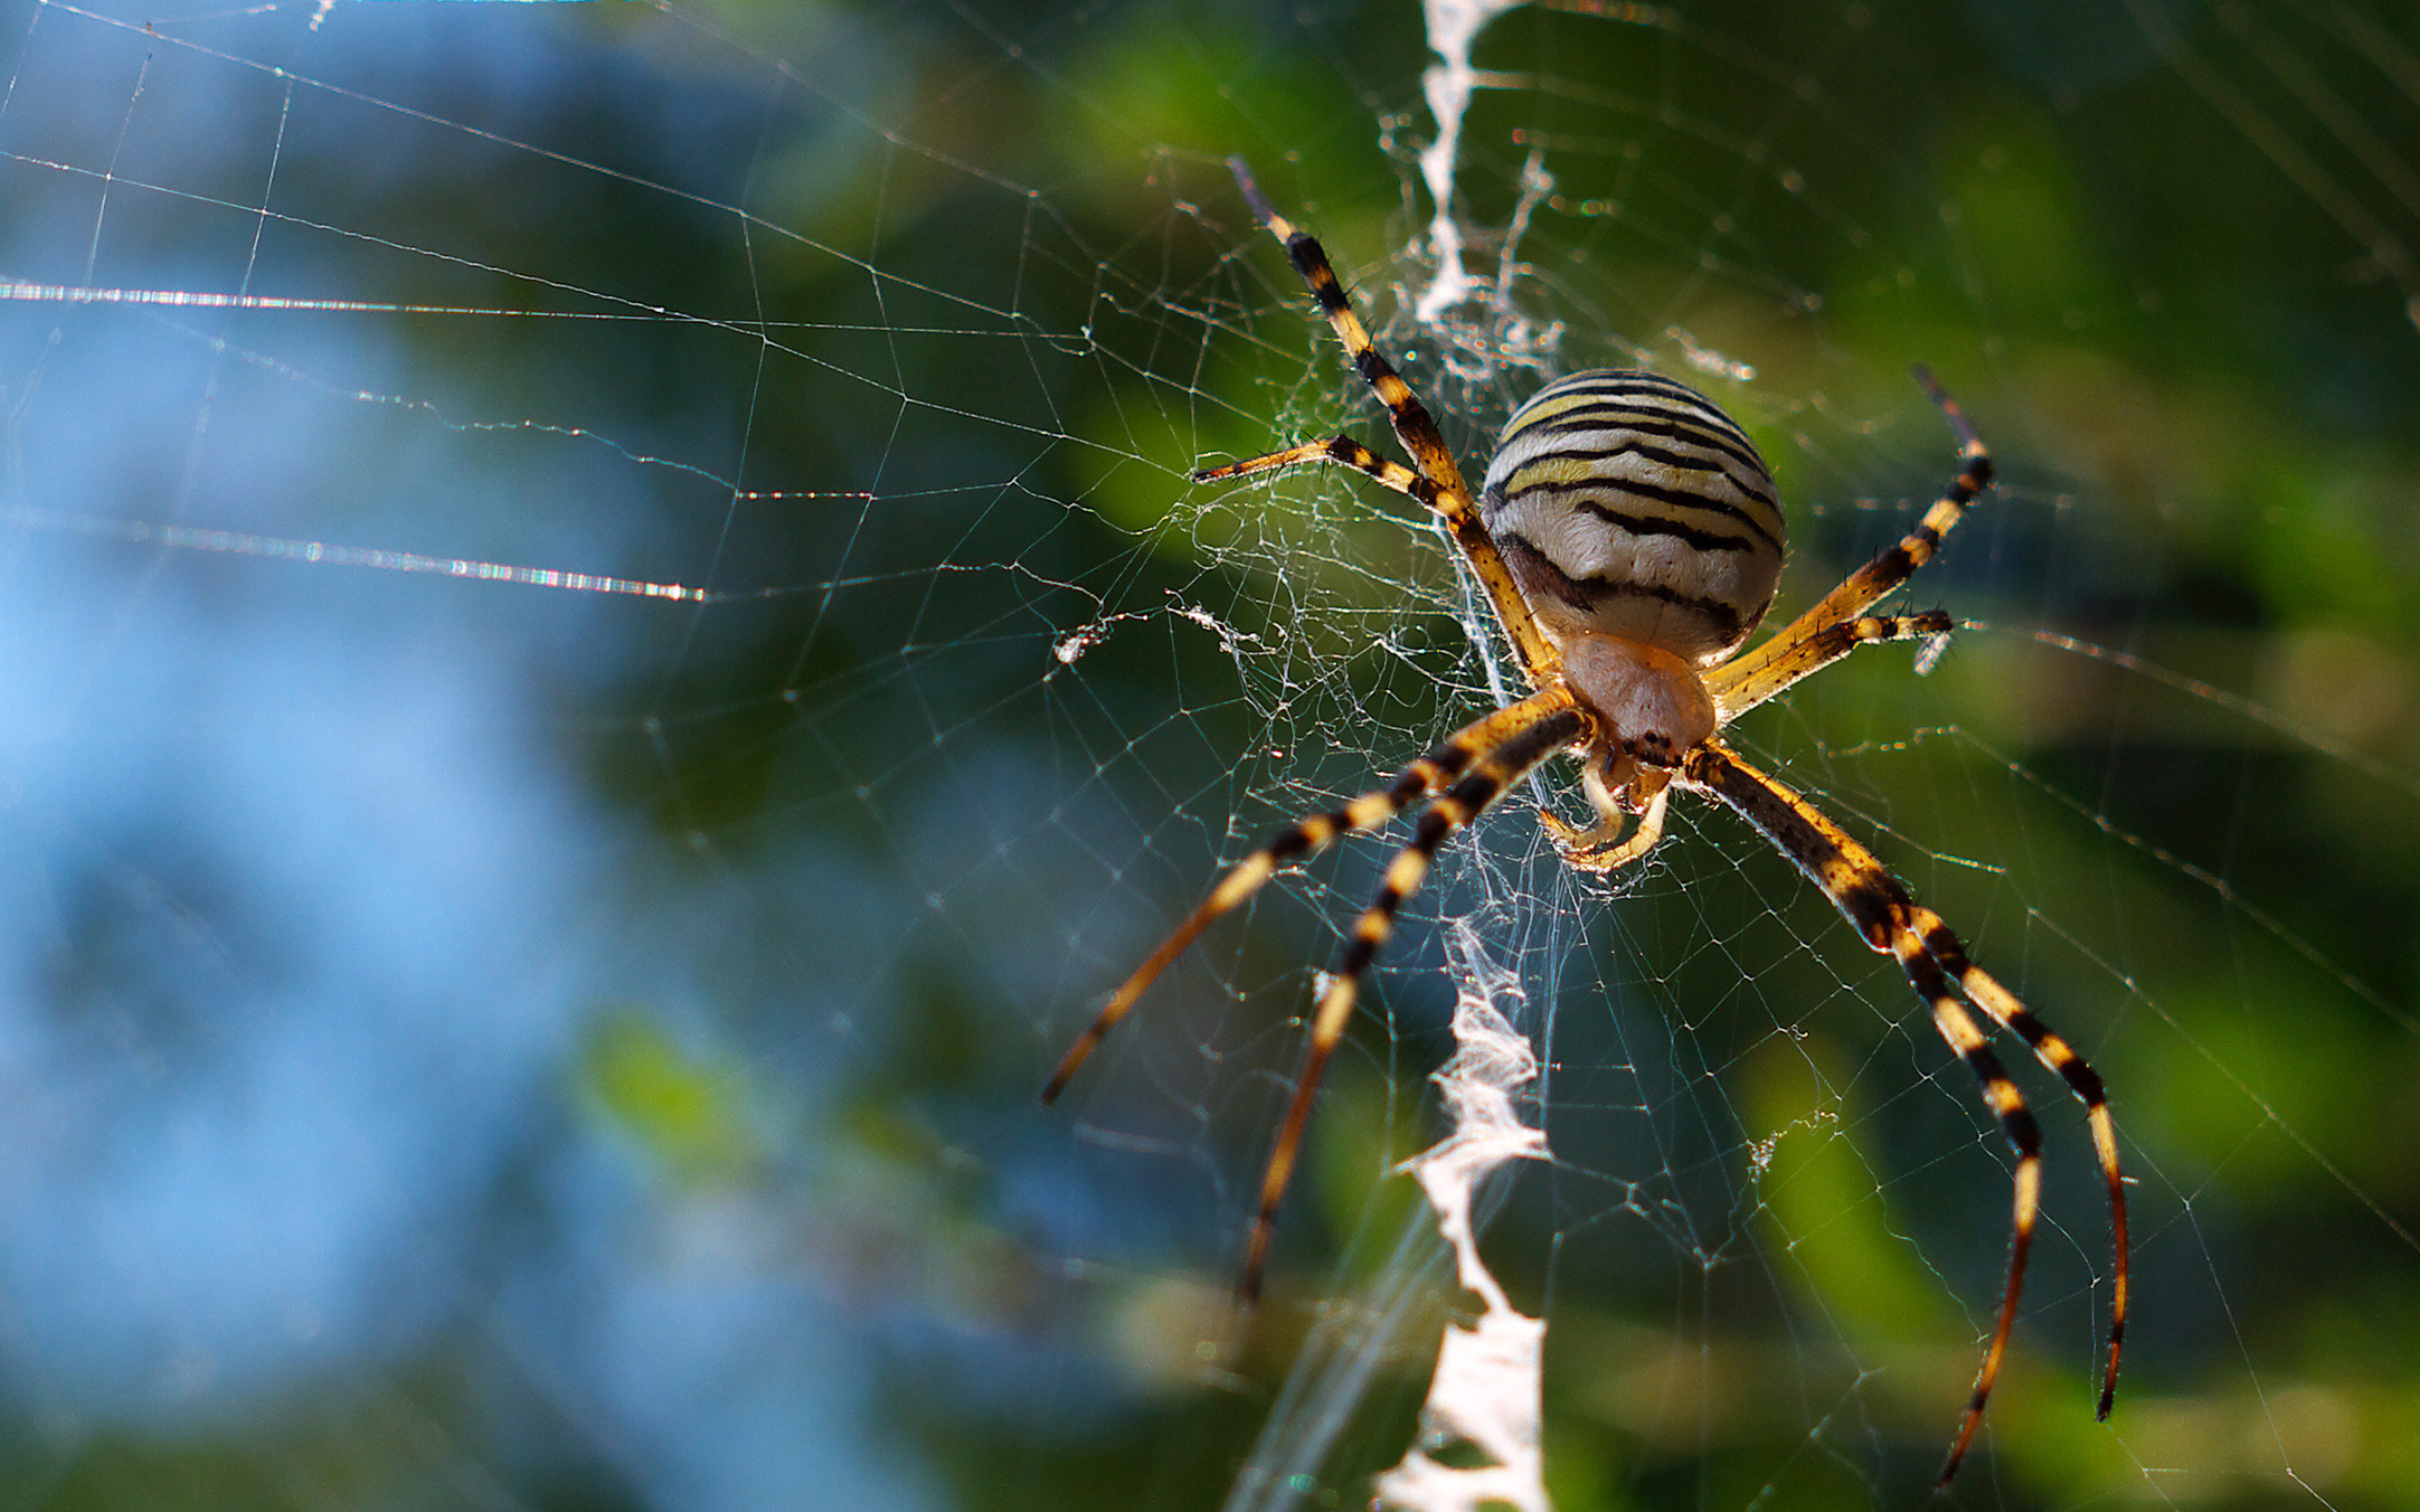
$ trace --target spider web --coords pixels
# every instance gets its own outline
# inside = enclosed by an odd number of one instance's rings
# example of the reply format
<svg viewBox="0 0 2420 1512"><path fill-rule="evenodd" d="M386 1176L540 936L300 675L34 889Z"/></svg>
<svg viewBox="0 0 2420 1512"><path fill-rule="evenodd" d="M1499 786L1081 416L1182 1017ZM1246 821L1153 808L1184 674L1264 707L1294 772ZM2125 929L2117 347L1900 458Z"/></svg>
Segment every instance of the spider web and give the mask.
<svg viewBox="0 0 2420 1512"><path fill-rule="evenodd" d="M1528 811L1583 811L1559 765L1451 849L1383 962L1323 1100L1258 1312L1222 1304L1319 973L1401 835L1345 843L1206 936L1050 1113L1032 1095L1082 1019L1211 881L1285 818L1364 788L1517 683L1450 554L1408 502L1340 475L1197 489L1196 462L1380 424L1223 166L1235 152L1324 245L1470 468L1517 400L1555 371L1643 363L1702 386L1759 438L1791 511L1786 612L1908 528L1954 453L1906 367L1934 366L1982 427L2007 481L1910 593L1975 623L1927 676L1872 647L1732 732L1880 853L2108 1077L2134 1188L2135 1314L2116 1416L2089 1411L2111 1288L2105 1213L2074 1101L2029 1063L2016 1072L2046 1126L2048 1205L2013 1356L1960 1500L2410 1505L2419 1263L2411 933L2420 808L2413 542L2420 39L2390 6L1533 7L1491 21L1458 88L1424 86L1431 35L1409 6L323 6L144 9L15 0L0 17L0 414L7 416L0 748L0 1439L8 1505L1182 1506L1353 1503L1408 1445L1443 1321L1467 1302L1398 1162L1431 1143L1457 988L1516 982L1551 1159L1496 1179L1484 1251L1515 1306L1546 1318L1546 1483L1559 1507L1912 1501L1937 1469L1999 1291L2010 1165L1996 1128L1899 979L1782 860L1699 804L1630 875L1571 876Z"/></svg>

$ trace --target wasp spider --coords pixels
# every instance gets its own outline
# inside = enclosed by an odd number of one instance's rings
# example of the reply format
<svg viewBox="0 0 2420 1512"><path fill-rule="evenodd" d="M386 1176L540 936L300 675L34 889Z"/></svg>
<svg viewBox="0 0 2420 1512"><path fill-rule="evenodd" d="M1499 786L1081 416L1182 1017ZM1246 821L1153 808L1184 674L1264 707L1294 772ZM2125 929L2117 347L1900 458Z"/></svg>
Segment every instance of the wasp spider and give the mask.
<svg viewBox="0 0 2420 1512"><path fill-rule="evenodd" d="M1248 898L1279 868L1429 800L1336 962L1263 1182L1239 1292L1257 1295L1272 1231L1323 1070L1349 1022L1362 977L1442 844L1556 751L1575 752L1599 824L1584 833L1544 814L1541 818L1572 866L1605 872L1636 861L1658 841L1672 791L1701 792L1731 807L1801 868L1876 952L1894 955L1948 1046L1971 1069L2015 1154L2011 1256L1997 1316L1940 1482L1953 1477L1979 1425L2008 1345L2037 1217L2040 1168L2037 1123L1958 992L2059 1074L2084 1105L2111 1209L2115 1254L2112 1324L2098 1412L2105 1419L2113 1400L2129 1301L2127 1218L2115 1131L2100 1079L2073 1048L1966 955L1960 939L1861 844L1775 777L1742 760L1720 736L1731 720L1869 642L1945 638L1956 626L1945 613L1868 613L1927 561L1992 478L1990 459L1973 426L1926 370L1915 375L1961 442L1962 471L1914 529L1751 652L1740 650L1771 605L1784 556L1784 527L1770 473L1745 432L1700 393L1645 370L1591 370L1550 383L1511 417L1475 501L1430 415L1367 335L1320 244L1275 213L1238 159L1231 163L1247 203L1287 251L1413 462L1409 468L1341 436L1195 472L1197 483L1245 477L1308 463L1339 463L1420 502L1436 515L1468 561L1535 691L1456 731L1381 788L1288 825L1236 867L1116 991L1065 1056L1043 1094L1053 1101L1105 1035L1208 924Z"/></svg>

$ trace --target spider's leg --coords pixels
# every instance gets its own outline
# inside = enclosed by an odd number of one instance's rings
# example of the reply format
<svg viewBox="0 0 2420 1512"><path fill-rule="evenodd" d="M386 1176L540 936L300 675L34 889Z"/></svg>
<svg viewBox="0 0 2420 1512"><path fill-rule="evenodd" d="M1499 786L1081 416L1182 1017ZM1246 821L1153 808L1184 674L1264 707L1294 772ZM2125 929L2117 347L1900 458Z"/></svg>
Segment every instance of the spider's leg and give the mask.
<svg viewBox="0 0 2420 1512"><path fill-rule="evenodd" d="M1228 161L1245 200L1260 222L1285 246L1290 261L1316 300L1355 367L1387 410L1392 428L1435 492L1426 500L1472 567L1535 686L1543 686L1560 663L1559 654L1545 636L1502 556L1483 524L1467 485L1432 416L1367 334L1325 253L1316 239L1278 215L1255 182L1242 158ZM1308 460L1300 447L1261 460L1274 466L1277 458ZM1240 471L1262 471L1249 462Z"/></svg>
<svg viewBox="0 0 2420 1512"><path fill-rule="evenodd" d="M1268 1164L1237 1293L1248 1302L1259 1294L1276 1211L1289 1181L1322 1076L1350 1020L1362 976L1392 934L1396 909L1419 886L1443 842L1473 820L1528 771L1582 732L1583 716L1565 701L1512 734L1451 785L1423 813L1412 838L1391 863L1375 899L1360 916L1338 958L1329 985L1313 1020L1311 1036L1289 1106Z"/></svg>
<svg viewBox="0 0 2420 1512"><path fill-rule="evenodd" d="M1966 995L2002 1026L2020 1036L2043 1063L2058 1073L2085 1106L2096 1153L2110 1196L2115 1255L2112 1316L2103 1382L2097 1404L2097 1418L2105 1421L2112 1410L2129 1308L2128 1218L2116 1134L2101 1078L2079 1053L1999 982L1966 960L1959 941L1936 915L1919 905L1912 910L1910 924L1924 937L1927 949L1956 979Z"/></svg>
<svg viewBox="0 0 2420 1512"><path fill-rule="evenodd" d="M1385 487L1409 496L1434 509L1439 497L1438 487L1404 464L1378 456L1363 444L1340 435L1326 441L1307 443L1240 462L1196 470L1191 480L1201 483L1253 475L1311 463L1335 463L1358 471Z"/></svg>
<svg viewBox="0 0 2420 1512"><path fill-rule="evenodd" d="M1816 637L1833 625L1855 620L1882 597L1904 583L1935 554L1945 537L1962 521L1969 506L1992 485L1993 466L1986 448L1963 412L1927 370L1919 366L1913 375L1939 408L1961 444L1962 470L1911 532L1859 569L1772 638L1722 670L1722 684L1735 687L1754 679L1767 663L1788 655L1797 643Z"/></svg>
<svg viewBox="0 0 2420 1512"><path fill-rule="evenodd" d="M1571 709L1571 694L1559 686L1492 713L1461 729L1404 768L1388 786L1366 793L1331 812L1304 817L1278 831L1268 843L1233 868L1185 919L1120 987L1063 1057L1041 1095L1045 1105L1053 1103L1105 1036L1118 1023L1151 983L1216 919L1250 897L1283 865L1308 857L1340 837L1381 823L1469 768L1472 764L1535 723Z"/></svg>
<svg viewBox="0 0 2420 1512"><path fill-rule="evenodd" d="M1889 641L1923 640L1940 643L1965 625L1942 611L1933 610L1911 614L1880 616L1868 615L1829 625L1799 640L1777 644L1770 653L1714 667L1704 677L1725 722L1762 703L1864 644Z"/></svg>
<svg viewBox="0 0 2420 1512"><path fill-rule="evenodd" d="M2018 1159L2014 1182L2012 1230L2007 1278L1994 1330L1936 1487L1946 1486L1955 1476L1978 1429L2005 1356L2012 1332L2038 1214L2040 1184L2039 1125L1976 1022L1951 994L1945 974L1913 936L1897 935L1893 951L1916 991L1928 1002L1937 1032L1973 1071Z"/></svg>
<svg viewBox="0 0 2420 1512"><path fill-rule="evenodd" d="M1919 904L1874 853L1785 784L1744 762L1719 742L1710 741L1688 754L1681 779L1718 797L1743 816L1820 886L1876 951L1893 954L1932 1010L1937 1029L1983 1082L1985 1095L2018 1156L2010 1272L1997 1323L1941 1482L1953 1477L1980 1419L2009 1338L2033 1228L2038 1196L2038 1133L2034 1122L1972 1019L1946 992L1951 979L1995 1022L2021 1037L2044 1064L2059 1074L2085 1107L2110 1202L2114 1253L2112 1327L2098 1416L2106 1418L2114 1394L2129 1299L2129 1229L2117 1140L2101 1080L2079 1054L2000 984L1969 962L1962 944L1938 915Z"/></svg>

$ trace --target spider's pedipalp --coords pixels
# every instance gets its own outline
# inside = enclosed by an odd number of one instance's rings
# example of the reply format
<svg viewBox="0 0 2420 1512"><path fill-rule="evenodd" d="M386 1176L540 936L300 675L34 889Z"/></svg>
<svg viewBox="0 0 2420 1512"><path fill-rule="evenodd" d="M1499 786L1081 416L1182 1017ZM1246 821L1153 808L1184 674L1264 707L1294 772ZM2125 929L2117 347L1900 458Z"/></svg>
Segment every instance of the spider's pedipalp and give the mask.
<svg viewBox="0 0 2420 1512"><path fill-rule="evenodd" d="M1618 870L1637 861L1661 842L1670 794L1668 770L1643 769L1635 773L1625 787L1637 810L1634 826L1628 805L1616 799L1603 782L1601 763L1593 761L1583 767L1583 788L1600 822L1589 831L1578 830L1548 810L1540 810L1540 819L1565 863L1581 870L1602 873Z"/></svg>
<svg viewBox="0 0 2420 1512"><path fill-rule="evenodd" d="M1640 859L1661 842L1669 794L1668 789L1657 791L1627 837L1616 839L1609 833L1603 843L1591 843L1591 835L1574 830L1551 814L1541 815L1566 863L1578 869L1604 873L1619 870Z"/></svg>

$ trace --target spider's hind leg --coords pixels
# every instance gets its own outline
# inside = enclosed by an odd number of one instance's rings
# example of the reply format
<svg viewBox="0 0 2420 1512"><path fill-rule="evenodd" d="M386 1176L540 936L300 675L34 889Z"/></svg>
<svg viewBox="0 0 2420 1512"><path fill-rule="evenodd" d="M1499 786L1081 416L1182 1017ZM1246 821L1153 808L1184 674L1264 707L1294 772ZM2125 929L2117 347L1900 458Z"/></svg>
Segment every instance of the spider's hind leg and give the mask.
<svg viewBox="0 0 2420 1512"><path fill-rule="evenodd" d="M1461 729L1403 769L1390 785L1359 796L1334 811L1302 817L1279 830L1266 844L1231 868L1211 892L1126 980L1066 1052L1041 1094L1046 1105L1055 1102L1089 1057L1166 969L1174 962L1211 923L1249 899L1283 867L1310 857L1341 836L1381 824L1463 772L1472 764L1538 723L1567 712L1570 696L1557 688L1497 711Z"/></svg>
<svg viewBox="0 0 2420 1512"><path fill-rule="evenodd" d="M2008 1347L2037 1217L2040 1188L2039 1131L2033 1117L1971 1015L1949 993L1952 981L1995 1022L2021 1038L2044 1065L2060 1074L2085 1108L2108 1195L2113 1246L2113 1307L2098 1416L2105 1418L2114 1399L2129 1306L2129 1223L2116 1132L2101 1080L2078 1053L2000 984L1967 961L1962 945L1937 914L1920 904L1875 854L1788 786L1745 763L1717 740L1692 750L1681 772L1684 782L1721 799L1770 839L1821 888L1875 950L1893 955L1931 1012L1936 1030L1979 1078L1983 1096L2017 1156L2008 1275L1996 1325L1938 1486L1953 1479L1978 1428Z"/></svg>
<svg viewBox="0 0 2420 1512"><path fill-rule="evenodd" d="M1390 864L1377 896L1358 919L1342 947L1312 1022L1311 1036L1283 1125L1265 1173L1260 1198L1249 1237L1238 1296L1247 1302L1255 1298L1261 1286L1277 1211L1296 1165L1302 1142L1323 1074L1350 1022L1364 975L1392 934L1398 909L1423 882L1440 848L1499 799L1522 776L1582 730L1583 717L1560 690L1537 696L1513 710L1535 710L1529 720L1443 790L1422 814L1412 838Z"/></svg>

